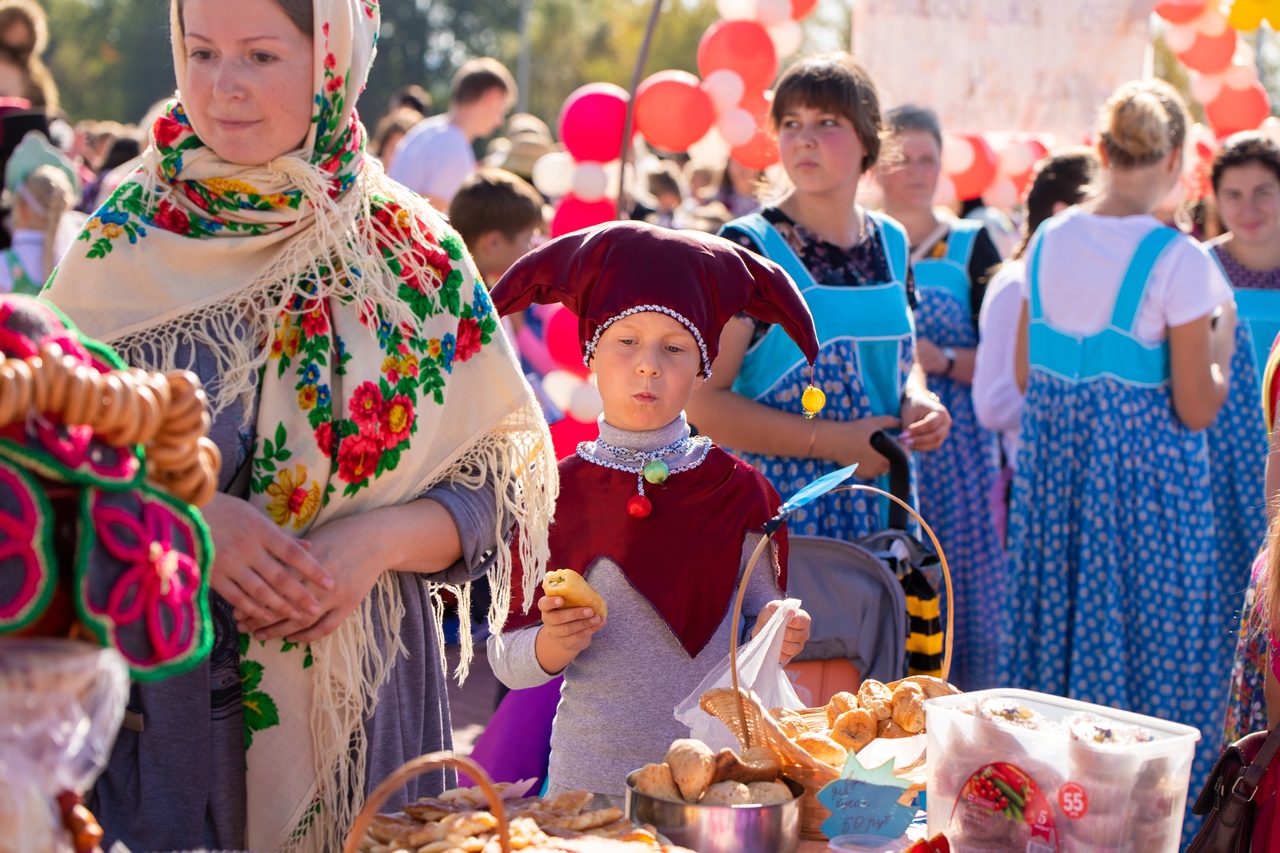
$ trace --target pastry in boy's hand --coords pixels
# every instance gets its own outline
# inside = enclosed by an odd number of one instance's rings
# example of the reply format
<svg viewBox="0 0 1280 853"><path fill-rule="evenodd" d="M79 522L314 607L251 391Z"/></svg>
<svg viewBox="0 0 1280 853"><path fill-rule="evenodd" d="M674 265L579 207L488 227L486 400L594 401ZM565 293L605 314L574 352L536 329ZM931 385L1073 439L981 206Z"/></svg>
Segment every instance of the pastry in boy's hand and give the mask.
<svg viewBox="0 0 1280 853"><path fill-rule="evenodd" d="M604 599L588 583L580 574L570 568L547 573L542 585L544 593L549 596L558 596L564 599L564 606L559 609L583 607L589 608L603 619L607 618L608 606Z"/></svg>
<svg viewBox="0 0 1280 853"><path fill-rule="evenodd" d="M877 737L878 731L878 721L874 713L864 708L859 708L846 712L837 718L829 736L846 749L856 753Z"/></svg>
<svg viewBox="0 0 1280 853"><path fill-rule="evenodd" d="M634 787L636 791L647 796L675 802L681 802L683 798L679 789L675 782L670 768L666 763L647 764L637 772Z"/></svg>
<svg viewBox="0 0 1280 853"><path fill-rule="evenodd" d="M692 739L681 739L673 742L664 759L665 763L669 766L675 783L679 789L682 799L689 803L696 803L711 784L715 774L716 764L715 755L705 743Z"/></svg>
<svg viewBox="0 0 1280 853"><path fill-rule="evenodd" d="M892 716L893 706L893 692L881 682L873 680L867 680L862 683L858 695L858 700L861 707L873 712L879 720L886 720Z"/></svg>
<svg viewBox="0 0 1280 853"><path fill-rule="evenodd" d="M892 720L908 732L914 734L923 731L925 727L924 694L922 689L919 685L912 682L904 681L895 688L892 695Z"/></svg>

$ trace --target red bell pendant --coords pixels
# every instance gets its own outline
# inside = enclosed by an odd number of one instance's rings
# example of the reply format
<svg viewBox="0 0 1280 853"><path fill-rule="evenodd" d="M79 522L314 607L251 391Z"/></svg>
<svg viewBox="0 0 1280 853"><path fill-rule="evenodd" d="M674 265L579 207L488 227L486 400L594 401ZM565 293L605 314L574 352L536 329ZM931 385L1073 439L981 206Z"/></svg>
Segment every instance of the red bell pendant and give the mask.
<svg viewBox="0 0 1280 853"><path fill-rule="evenodd" d="M637 494L630 498L627 503L627 509L630 515L635 518L640 519L646 518L651 514L652 508L652 503L646 496Z"/></svg>

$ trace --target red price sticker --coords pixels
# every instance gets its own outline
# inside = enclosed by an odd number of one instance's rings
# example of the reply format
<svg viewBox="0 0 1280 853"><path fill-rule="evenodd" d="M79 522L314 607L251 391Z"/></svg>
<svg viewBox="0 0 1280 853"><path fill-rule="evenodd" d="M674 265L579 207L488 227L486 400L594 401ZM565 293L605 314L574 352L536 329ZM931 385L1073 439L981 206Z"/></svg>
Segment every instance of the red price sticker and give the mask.
<svg viewBox="0 0 1280 853"><path fill-rule="evenodd" d="M1060 806L1064 814L1070 819L1078 819L1084 817L1088 811L1088 794L1082 786L1074 782L1068 782L1060 788L1058 796Z"/></svg>

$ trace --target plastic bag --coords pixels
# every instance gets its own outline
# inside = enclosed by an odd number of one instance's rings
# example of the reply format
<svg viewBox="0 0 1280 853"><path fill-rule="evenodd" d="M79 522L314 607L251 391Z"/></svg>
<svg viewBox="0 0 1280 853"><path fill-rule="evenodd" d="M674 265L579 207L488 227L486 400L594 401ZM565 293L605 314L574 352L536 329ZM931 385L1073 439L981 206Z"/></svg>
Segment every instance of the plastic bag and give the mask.
<svg viewBox="0 0 1280 853"><path fill-rule="evenodd" d="M738 652L738 675L740 687L755 692L766 709L779 708L799 709L804 707L791 682L779 662L787 624L802 607L798 599L785 599L779 606L762 631ZM742 745L723 723L700 708L699 703L703 694L713 688L732 687L730 655L726 655L710 672L693 692L675 708L675 717L690 728L690 737L702 741L715 750L728 747L738 751Z"/></svg>
<svg viewBox="0 0 1280 853"><path fill-rule="evenodd" d="M128 667L123 657L113 650L69 640L0 638L0 853L71 850L56 798L61 791L87 792L105 767L123 718L129 690Z"/></svg>

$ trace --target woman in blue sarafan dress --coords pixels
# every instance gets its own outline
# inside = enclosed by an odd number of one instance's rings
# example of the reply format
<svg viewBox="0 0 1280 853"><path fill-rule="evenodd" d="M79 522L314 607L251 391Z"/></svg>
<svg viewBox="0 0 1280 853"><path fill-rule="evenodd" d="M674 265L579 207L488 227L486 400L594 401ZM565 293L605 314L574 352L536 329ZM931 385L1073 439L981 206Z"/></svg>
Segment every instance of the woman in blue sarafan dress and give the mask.
<svg viewBox="0 0 1280 853"><path fill-rule="evenodd" d="M826 406L817 419L804 419L800 397L809 383L809 370L800 352L779 327L743 319L725 328L712 374L687 407L695 426L765 474L784 500L820 476L856 462L864 483L887 474L888 462L870 447L869 439L876 430L898 430L905 447L931 452L944 442L951 422L945 409L929 391L915 362L908 247L900 224L854 204L860 176L878 159L882 121L876 90L867 72L845 52L806 57L789 68L777 85L771 112L783 163L795 188L773 205L727 224L723 235L775 261L797 282L814 315L821 345L813 383L826 394ZM842 493L805 506L787 521L790 533L857 540L886 527L888 502L859 493Z"/></svg>
<svg viewBox="0 0 1280 853"><path fill-rule="evenodd" d="M1018 340L1018 379L1027 389L1010 521L1013 560L1005 628L1006 672L1014 685L1189 724L1202 731L1189 790L1199 792L1218 750L1232 649L1232 619L1244 590L1247 566L1218 566L1206 432L1226 397L1234 344L1235 312L1231 291L1204 249L1149 214L1179 178L1187 119L1182 100L1170 86L1158 81L1125 84L1108 101L1098 142L1108 184L1102 196L1045 223L1030 246L1031 259Z"/></svg>
<svg viewBox="0 0 1280 853"><path fill-rule="evenodd" d="M996 634L990 627L999 623L1004 602L1006 559L986 497L994 488L1000 470L998 437L978 423L971 391L978 338L977 321L990 273L1002 260L982 222L939 217L932 203L941 167L941 130L934 112L906 104L889 111L892 156L883 159L877 170L887 213L904 226L909 239L918 297L915 313L918 361L928 375L928 388L937 394L952 416L952 430L944 447L917 460L920 512L935 530L952 566L955 608L954 660L950 680L963 690L983 689L1001 684Z"/></svg>
<svg viewBox="0 0 1280 853"><path fill-rule="evenodd" d="M1280 147L1260 133L1244 133L1230 138L1216 154L1212 171L1212 183L1220 214L1228 233L1211 244L1211 254L1234 289L1239 318L1229 395L1207 436L1214 469L1214 503L1220 559L1225 566L1251 565L1264 541L1268 510L1274 498L1266 489L1264 471L1268 449L1267 430L1262 405L1262 378L1271 344L1280 332ZM1255 584L1250 583L1243 609L1223 735L1224 744L1269 727L1264 698L1265 638L1254 618Z"/></svg>

